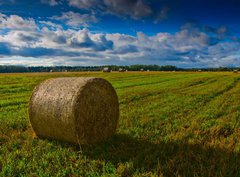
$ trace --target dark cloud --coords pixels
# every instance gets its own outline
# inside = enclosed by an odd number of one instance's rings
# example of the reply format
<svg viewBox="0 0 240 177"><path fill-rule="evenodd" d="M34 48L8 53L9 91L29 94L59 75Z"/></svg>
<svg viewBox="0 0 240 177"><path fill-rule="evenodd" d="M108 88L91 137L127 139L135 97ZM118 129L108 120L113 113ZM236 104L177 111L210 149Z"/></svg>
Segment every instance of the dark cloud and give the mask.
<svg viewBox="0 0 240 177"><path fill-rule="evenodd" d="M25 42L31 43L34 42L38 41L38 40L41 35L34 33L33 34L29 33L20 33L22 32L18 33L18 37L20 41Z"/></svg>
<svg viewBox="0 0 240 177"><path fill-rule="evenodd" d="M152 8L143 0L67 0L69 1L69 5L72 6L76 7L80 9L91 10L95 10L100 11L103 13L108 13L119 16L128 17L135 19L140 19L149 16L152 12Z"/></svg>
<svg viewBox="0 0 240 177"><path fill-rule="evenodd" d="M13 49L15 48L10 49L11 47L11 45L6 43L0 43L0 55L9 56L15 56L32 57L49 56L57 55L58 51L54 49L49 49L40 47L34 48L25 48L25 47L18 49Z"/></svg>
<svg viewBox="0 0 240 177"><path fill-rule="evenodd" d="M76 8L90 12L90 13L103 15L110 14L120 17L129 17L133 19L138 20L146 18L152 18L153 22L157 23L167 18L168 14L168 13L171 8L178 0L174 0L174 3L171 3L165 0L160 2L156 1L138 0L66 0L68 1L68 5ZM50 4L55 5L59 4L57 0L53 0L49 1L46 2ZM74 21L78 21L76 17ZM45 0L41 1L45 2Z"/></svg>
<svg viewBox="0 0 240 177"><path fill-rule="evenodd" d="M104 0L104 2L108 9L107 10L112 13L115 14L122 16L129 16L135 19L139 19L143 17L149 16L152 12L152 11L151 7L142 0Z"/></svg>
<svg viewBox="0 0 240 177"><path fill-rule="evenodd" d="M57 54L55 53L57 53L55 49L49 49L41 47L37 47L35 48L22 48L18 50L14 50L12 51L12 55L20 56L29 57L33 57L48 56L53 56Z"/></svg>
<svg viewBox="0 0 240 177"><path fill-rule="evenodd" d="M112 52L112 53L119 54L125 54L139 52L138 48L136 46L129 44L130 45L126 45L118 47L117 49Z"/></svg>
<svg viewBox="0 0 240 177"><path fill-rule="evenodd" d="M54 42L58 44L66 44L67 40L65 36L57 35L55 37L54 35L52 39L53 41Z"/></svg>
<svg viewBox="0 0 240 177"><path fill-rule="evenodd" d="M219 28L209 26L205 26L204 30L208 33L209 33L219 40L228 39L232 40L232 36L229 30L226 26L222 26L218 27Z"/></svg>
<svg viewBox="0 0 240 177"><path fill-rule="evenodd" d="M52 49L41 47L39 47L33 48L24 47L18 50L12 50L11 53L7 54L5 53L3 54L8 55L10 55L9 54L15 56L30 57L37 57L35 58L44 57L50 58L53 57L81 57L79 56L95 57L99 55L92 53L77 52L71 51L66 51L59 49Z"/></svg>
<svg viewBox="0 0 240 177"><path fill-rule="evenodd" d="M207 32L215 34L225 34L227 31L227 27L226 26L222 26L218 28L210 26L204 26L204 30Z"/></svg>
<svg viewBox="0 0 240 177"><path fill-rule="evenodd" d="M100 35L99 38L100 41L99 44L96 45L96 48L99 50L112 50L113 48L113 42L111 40L107 40L105 35Z"/></svg>

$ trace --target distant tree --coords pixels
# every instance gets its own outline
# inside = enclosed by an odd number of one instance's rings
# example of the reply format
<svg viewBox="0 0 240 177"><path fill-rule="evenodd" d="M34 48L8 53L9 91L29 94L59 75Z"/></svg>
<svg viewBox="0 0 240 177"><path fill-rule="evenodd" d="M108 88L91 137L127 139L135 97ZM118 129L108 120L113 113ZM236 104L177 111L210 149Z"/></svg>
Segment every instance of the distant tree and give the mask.
<svg viewBox="0 0 240 177"><path fill-rule="evenodd" d="M18 66L0 65L0 73L8 73L29 72L51 72L49 71L58 72L64 72L68 71L69 72L90 71L102 71L104 67L105 68L108 68L113 71L119 71L120 67L122 70L135 71L139 71L142 69L145 71L196 71L200 71L198 70L205 71L210 71L214 72L221 71L230 71L239 70L239 68L224 67L214 68L179 68L175 66L169 65L162 66L156 65L142 65L138 64L140 65L122 66L113 65L95 66L60 66L42 67L44 66L30 67Z"/></svg>
<svg viewBox="0 0 240 177"><path fill-rule="evenodd" d="M27 68L23 66L18 66L8 65L10 66L6 65L0 65L0 72L3 73L17 73L28 72L28 68Z"/></svg>

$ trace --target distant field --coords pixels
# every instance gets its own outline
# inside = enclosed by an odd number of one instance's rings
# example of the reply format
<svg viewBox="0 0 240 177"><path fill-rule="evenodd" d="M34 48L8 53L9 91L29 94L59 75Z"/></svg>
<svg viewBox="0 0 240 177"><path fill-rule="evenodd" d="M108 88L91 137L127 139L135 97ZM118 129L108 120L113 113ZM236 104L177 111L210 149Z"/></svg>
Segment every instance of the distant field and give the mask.
<svg viewBox="0 0 240 177"><path fill-rule="evenodd" d="M235 177L240 176L240 74L228 73L199 73L133 72L131 73L46 73L24 74L0 74L0 176L41 176L45 177L58 176L137 176L202 177ZM28 118L28 104L33 88L46 79L54 77L64 77L80 77L93 76L105 78L112 83L117 92L119 98L121 114L116 136L106 142L96 145L79 147L69 144L56 141L42 140L35 137L31 129Z"/></svg>

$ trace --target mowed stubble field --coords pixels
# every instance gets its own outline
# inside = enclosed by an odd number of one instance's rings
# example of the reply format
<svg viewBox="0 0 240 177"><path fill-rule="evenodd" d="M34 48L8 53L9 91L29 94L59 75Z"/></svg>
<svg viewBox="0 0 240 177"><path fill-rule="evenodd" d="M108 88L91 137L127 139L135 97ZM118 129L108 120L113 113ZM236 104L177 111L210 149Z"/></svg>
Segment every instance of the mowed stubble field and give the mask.
<svg viewBox="0 0 240 177"><path fill-rule="evenodd" d="M0 176L115 176L160 176L197 177L218 176L231 177L240 176L240 74L229 73L225 72L219 73L148 72L104 73L45 73L23 74L0 74ZM112 83L118 94L120 105L120 119L116 134L108 141L95 145L81 147L58 141L37 139L31 129L28 117L28 106L31 93L34 87L46 79L56 77L88 77L86 76L102 77Z"/></svg>

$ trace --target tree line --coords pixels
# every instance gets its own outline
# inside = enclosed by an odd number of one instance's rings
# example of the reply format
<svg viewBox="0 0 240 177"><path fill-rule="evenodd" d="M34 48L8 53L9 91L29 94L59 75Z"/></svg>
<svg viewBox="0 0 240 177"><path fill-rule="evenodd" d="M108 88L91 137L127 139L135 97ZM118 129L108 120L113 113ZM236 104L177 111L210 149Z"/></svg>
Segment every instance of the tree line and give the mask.
<svg viewBox="0 0 240 177"><path fill-rule="evenodd" d="M35 72L70 72L91 71L101 71L105 68L109 68L109 70L116 71L122 70L126 71L141 71L139 70L146 71L211 71L215 72L220 71L236 71L240 70L239 68L224 67L214 68L179 68L175 66L169 65L162 66L158 65L141 65L121 66L114 65L94 66L47 66L49 67L40 66L32 67L34 66L28 67L22 66L4 65L0 65L0 73L14 73Z"/></svg>

